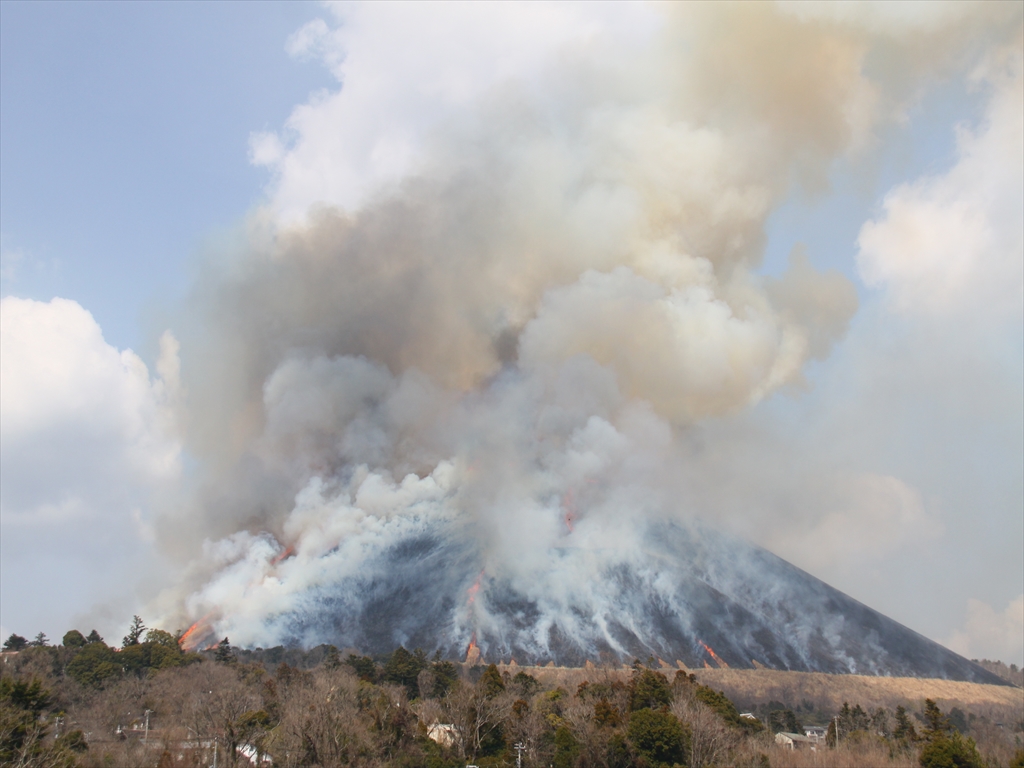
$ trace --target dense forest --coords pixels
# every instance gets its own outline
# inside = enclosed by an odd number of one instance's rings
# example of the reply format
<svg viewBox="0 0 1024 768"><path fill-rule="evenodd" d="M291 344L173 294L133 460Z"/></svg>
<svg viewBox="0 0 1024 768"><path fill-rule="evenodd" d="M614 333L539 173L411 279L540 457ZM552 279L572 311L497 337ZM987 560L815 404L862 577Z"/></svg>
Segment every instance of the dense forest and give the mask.
<svg viewBox="0 0 1024 768"><path fill-rule="evenodd" d="M97 634L70 630L57 645L40 633L32 642L13 634L6 642L0 672L0 765L27 768L157 768L213 766L379 766L445 768L508 766L596 767L823 766L1024 767L1023 723L993 723L955 707L946 713L931 700L871 710L847 702L837 712L816 712L797 703L776 702L742 713L729 698L684 671L657 670L654 658L626 669L589 667L561 677L507 666L461 664L400 647L387 657L371 658L325 646L312 649L234 649L226 637L215 648L197 653L183 651L175 634L145 627L137 616L119 647L111 647ZM819 734L803 735L808 725L821 725Z"/></svg>

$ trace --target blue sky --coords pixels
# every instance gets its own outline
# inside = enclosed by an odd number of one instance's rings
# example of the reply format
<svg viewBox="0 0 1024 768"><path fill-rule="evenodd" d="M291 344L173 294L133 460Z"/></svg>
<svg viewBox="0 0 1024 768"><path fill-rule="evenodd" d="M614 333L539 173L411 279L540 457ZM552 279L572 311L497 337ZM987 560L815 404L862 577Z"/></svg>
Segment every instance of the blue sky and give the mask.
<svg viewBox="0 0 1024 768"><path fill-rule="evenodd" d="M72 621L90 621L107 631L135 611L181 617L186 601L181 550L244 528L237 520L207 525L196 477L226 489L235 481L212 466L237 459L226 416L212 407L234 397L203 355L225 339L224 359L253 341L231 335L214 297L239 274L255 275L266 237L316 230L317 207L336 206L355 215L396 193L406 177L432 178L478 161L466 146L563 158L524 173L523 226L575 242L531 207L572 163L626 179L600 224L642 216L621 202L642 188L675 209L689 242L727 242L727 228L765 234L764 252L745 255L754 274L786 279L790 252L800 243L816 272L805 280L825 291L816 274L835 269L858 298L855 310L818 304L821 345L773 383L727 406L659 401L662 383L634 382L665 422L722 447L717 459L693 483L709 515L880 610L963 653L1024 661L1021 445L1020 214L1011 207L1020 186L1012 117L1020 75L1020 9L955 5L777 5L763 20L807 48L779 53L730 15L719 49L701 52L701 18L641 5L498 4L485 7L288 3L27 3L8 0L0 5L0 245L5 303L4 376L4 418L2 614L3 631L62 633ZM604 114L586 75L612 62L607 124L561 145L534 125L519 136L494 118L533 105L571 139L575 114ZM738 75L739 113L768 126L763 134L717 109L713 57L737 49L737 72L765 70L760 86L790 113L775 110ZM570 272L538 277L551 318L512 302L500 309L554 329L594 286ZM611 145L629 133L665 143L681 170L665 178L643 154L625 172L587 143L597 134ZM784 58L839 50L820 103L786 88ZM601 290L626 292L599 247L583 266L609 276ZM682 116L658 125L672 88L689 90ZM751 201L726 212L719 230L705 223L736 188ZM669 280L654 262L631 256L623 262L646 280ZM794 182L810 163L829 183L812 190ZM722 302L735 301L733 277L715 265ZM712 135L722 153L687 153ZM248 435L248 452L267 451L267 436ZM799 303L772 316L779 328L790 322ZM573 348L601 354L577 329ZM167 526L196 530L167 545ZM590 215L569 206L554 219ZM676 390L700 386L681 373ZM693 76L674 83L671 66ZM63 594L43 607L38 594ZM789 118L807 107L806 125ZM534 357L563 353L536 346Z"/></svg>
<svg viewBox="0 0 1024 768"><path fill-rule="evenodd" d="M248 133L280 126L296 103L332 83L330 75L314 63L297 61L283 50L287 35L317 15L315 3L38 3L11 1L2 5L0 86L3 112L0 229L5 266L4 292L46 300L54 296L72 296L91 309L109 342L120 348L144 348L154 323L153 308L180 298L189 282L189 265L205 242L233 224L261 199L268 175L248 162Z"/></svg>

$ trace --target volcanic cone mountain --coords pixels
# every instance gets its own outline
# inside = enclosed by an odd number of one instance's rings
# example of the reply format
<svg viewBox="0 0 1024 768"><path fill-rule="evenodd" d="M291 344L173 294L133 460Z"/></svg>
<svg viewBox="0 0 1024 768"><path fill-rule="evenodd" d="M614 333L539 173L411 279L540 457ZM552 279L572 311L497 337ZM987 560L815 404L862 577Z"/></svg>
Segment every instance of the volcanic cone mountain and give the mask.
<svg viewBox="0 0 1024 768"><path fill-rule="evenodd" d="M437 530L419 530L381 551L358 577L310 592L299 611L277 619L290 626L294 643L313 637L373 654L387 653L402 644L461 659L470 647L478 648L483 660L570 666L653 657L690 667L721 666L752 669L756 663L775 669L889 676L912 676L1004 684L999 678L959 655L888 618L763 549L705 528L656 522L643 535L643 566L637 566L635 553L620 558L614 551L566 547L550 551L550 571L594 574L585 586L567 583L555 606L550 596L539 600L506 576L490 575L468 539Z"/></svg>

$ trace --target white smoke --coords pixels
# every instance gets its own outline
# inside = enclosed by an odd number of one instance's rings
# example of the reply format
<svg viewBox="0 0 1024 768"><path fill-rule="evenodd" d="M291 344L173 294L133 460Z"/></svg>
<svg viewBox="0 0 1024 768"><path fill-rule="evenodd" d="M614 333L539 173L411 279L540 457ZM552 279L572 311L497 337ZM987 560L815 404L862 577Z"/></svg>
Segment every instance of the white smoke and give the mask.
<svg viewBox="0 0 1024 768"><path fill-rule="evenodd" d="M439 531L467 545L487 582L508 584L539 611L537 646L543 648L549 626L573 637L579 614L600 623L618 610L605 575L616 562L638 566L655 590L661 577L644 562L645 520L707 518L695 476L694 425L736 414L786 388L802 386L806 361L827 356L857 308L856 291L839 272L820 272L799 252L782 278L758 276L766 217L798 184L811 194L824 187L833 161L869 148L875 126L895 113L908 95L907 69L928 74L966 56L978 40L1002 29L988 6L936 17L877 33L878 18L752 5L688 5L657 9L655 31L618 37L609 23L578 27L577 13L547 8L563 25L527 64L513 62L440 97L443 107L426 124L390 125L391 112L360 113L381 63L348 37L354 28L379 37L396 12L394 6L360 6L354 27L313 25L294 38L294 50L319 55L334 67L345 86L295 113L291 146L275 135L254 140L253 157L279 173L273 206L254 217L240 252L210 266L192 307L196 331L186 340L183 371L190 395L189 447L205 464L192 500L163 523L170 550L192 561L182 585L161 597L167 626L207 616L218 635L246 645L330 641L326 628L295 629L295 614L317 612L315 596L328 592L350 607L363 597L340 586L373 573L383 552L421 531ZM459 638L476 629L495 637L508 631L471 584L450 628ZM486 19L460 5L426 12L472 17L474 34L508 35L507 13L538 14L533 4ZM420 30L428 47L443 48L447 27L434 23ZM917 46L927 36L948 43L946 57ZM355 159L341 156L338 136L355 138ZM872 75L874 54L890 57L890 66ZM375 134L402 145L388 156Z"/></svg>

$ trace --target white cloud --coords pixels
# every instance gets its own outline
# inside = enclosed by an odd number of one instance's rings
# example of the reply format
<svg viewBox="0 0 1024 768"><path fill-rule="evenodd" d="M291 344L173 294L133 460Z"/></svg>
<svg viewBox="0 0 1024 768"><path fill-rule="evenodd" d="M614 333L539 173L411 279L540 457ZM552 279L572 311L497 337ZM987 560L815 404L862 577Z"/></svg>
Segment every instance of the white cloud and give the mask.
<svg viewBox="0 0 1024 768"><path fill-rule="evenodd" d="M993 58L987 68L994 92L984 119L977 130L960 129L957 162L948 172L895 187L885 198L881 217L865 224L860 232L858 262L863 279L870 285L884 287L894 306L901 312L943 316L984 315L993 319L1019 322L1024 304L1024 93L1021 53L1018 46Z"/></svg>
<svg viewBox="0 0 1024 768"><path fill-rule="evenodd" d="M324 58L330 53L331 30L323 19L318 18L309 22L291 35L286 42L286 50L291 56L302 59L308 59L316 57Z"/></svg>
<svg viewBox="0 0 1024 768"><path fill-rule="evenodd" d="M163 342L164 358L159 364L172 380L152 379L143 361L130 350L120 352L104 342L101 330L90 314L75 302L58 298L46 303L7 296L1 301L3 366L0 370L0 404L3 465L12 471L3 485L3 505L6 519L23 519L48 505L85 508L72 500L90 497L98 482L144 486L177 476L179 446L166 432L170 425L166 408L176 396L176 343L168 335Z"/></svg>
<svg viewBox="0 0 1024 768"><path fill-rule="evenodd" d="M858 591L858 598L879 606L899 595L907 607L900 619L935 639L949 638L960 620L948 606L963 606L970 597L995 606L1007 598L1006 586L1021 583L1021 479L1024 389L1021 342L1024 313L1024 86L1021 38L1011 45L991 49L973 79L988 90L976 126L958 128L956 152L949 169L898 185L885 197L878 215L861 227L857 260L861 276L878 291L869 295L840 356L831 362L822 407L835 442L847 459L892 475L921 490L928 510L945 533L925 546L894 551L888 562L880 563L872 592ZM958 629L951 647L974 656L1006 654L998 645L971 645L983 636L984 613L975 604L967 629Z"/></svg>
<svg viewBox="0 0 1024 768"><path fill-rule="evenodd" d="M120 586L139 566L146 539L152 539L147 517L155 493L171 489L180 476L179 444L175 432L176 410L180 405L176 341L165 333L155 378L135 353L111 348L91 314L74 301L56 298L47 303L7 296L0 301L0 465L4 471L0 492L0 524L3 530L3 624L27 631L24 622L86 610L103 590ZM78 560L87 566L69 583L67 565ZM47 590L49 606L43 611L38 590ZM52 605L73 601L73 607L55 611ZM66 628L45 626L44 630L51 635Z"/></svg>
<svg viewBox="0 0 1024 768"><path fill-rule="evenodd" d="M272 167L276 166L283 158L286 151L284 145L278 135L273 132L258 132L250 135L249 146L249 158L252 165Z"/></svg>
<svg viewBox="0 0 1024 768"><path fill-rule="evenodd" d="M971 598L967 604L967 618L963 628L953 633L946 643L953 650L969 658L985 658L1024 665L1024 593L1010 602L1001 613L987 603Z"/></svg>

